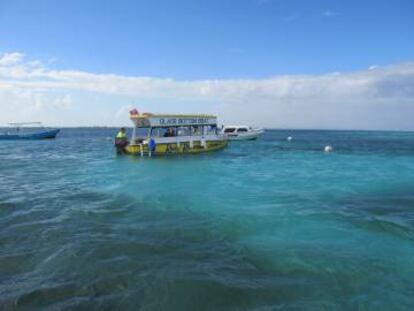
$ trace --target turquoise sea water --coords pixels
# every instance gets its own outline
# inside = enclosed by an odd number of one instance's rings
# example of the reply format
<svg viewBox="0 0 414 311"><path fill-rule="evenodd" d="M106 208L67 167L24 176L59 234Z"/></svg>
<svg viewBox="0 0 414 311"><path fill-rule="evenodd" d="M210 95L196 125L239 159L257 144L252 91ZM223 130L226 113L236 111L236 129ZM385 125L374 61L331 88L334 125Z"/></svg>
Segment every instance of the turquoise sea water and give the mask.
<svg viewBox="0 0 414 311"><path fill-rule="evenodd" d="M0 310L372 310L412 310L414 305L414 133L339 131L268 131L257 141L232 143L226 150L212 154L153 159L116 156L110 139L117 129L64 129L55 141L0 142ZM326 144L333 145L334 153L321 152ZM286 136L293 136L293 141L286 141Z"/></svg>

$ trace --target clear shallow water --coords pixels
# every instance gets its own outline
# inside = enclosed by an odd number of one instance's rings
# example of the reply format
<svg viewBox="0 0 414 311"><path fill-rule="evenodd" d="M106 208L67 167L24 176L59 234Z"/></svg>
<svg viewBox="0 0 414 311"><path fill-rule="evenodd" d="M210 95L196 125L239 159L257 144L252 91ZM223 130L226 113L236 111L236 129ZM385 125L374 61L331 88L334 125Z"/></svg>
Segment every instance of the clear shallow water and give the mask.
<svg viewBox="0 0 414 311"><path fill-rule="evenodd" d="M110 138L116 129L64 129L56 141L0 142L0 305L2 310L290 310L412 310L414 300L414 133L330 131L269 131L257 142L235 142L224 151L205 155L146 159L116 156ZM321 151L326 144L332 144L335 151L327 155ZM294 136L291 142L286 141L286 136Z"/></svg>

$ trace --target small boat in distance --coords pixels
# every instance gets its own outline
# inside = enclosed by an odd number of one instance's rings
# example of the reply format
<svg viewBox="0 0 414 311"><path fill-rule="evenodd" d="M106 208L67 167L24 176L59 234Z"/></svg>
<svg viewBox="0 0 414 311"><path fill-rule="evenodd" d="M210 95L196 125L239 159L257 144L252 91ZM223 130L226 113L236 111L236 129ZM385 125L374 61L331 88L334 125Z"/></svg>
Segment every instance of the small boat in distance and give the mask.
<svg viewBox="0 0 414 311"><path fill-rule="evenodd" d="M263 134L264 130L260 128L253 128L248 126L242 125L234 125L232 126L224 126L222 129L222 134L226 136L229 140L252 140L256 139L261 135Z"/></svg>
<svg viewBox="0 0 414 311"><path fill-rule="evenodd" d="M7 131L0 134L0 140L37 140L50 139L54 139L60 131L60 129L49 129L41 127L37 128L31 127L27 128L23 126L30 126L35 125L42 126L41 122L23 122L21 123L9 123L9 125L13 127L11 131Z"/></svg>

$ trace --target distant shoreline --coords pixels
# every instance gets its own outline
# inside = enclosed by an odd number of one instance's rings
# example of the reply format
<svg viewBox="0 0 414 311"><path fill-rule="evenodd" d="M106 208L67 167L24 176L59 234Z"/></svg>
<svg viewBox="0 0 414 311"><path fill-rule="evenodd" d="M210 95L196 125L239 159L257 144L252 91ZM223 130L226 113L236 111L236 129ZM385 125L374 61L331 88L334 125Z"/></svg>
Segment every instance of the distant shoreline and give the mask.
<svg viewBox="0 0 414 311"><path fill-rule="evenodd" d="M324 131L329 132L327 131L346 132L356 132L354 131L363 132L385 132L414 133L414 130L400 130L378 129L321 129L299 128L280 128L264 127L265 130L278 131ZM132 126L127 126L123 125L117 126L56 126L50 125L42 127L50 128L69 129L119 129L120 127L124 127L128 129L132 129ZM14 127L0 126L0 129L9 129ZM31 128L30 126L26 128Z"/></svg>

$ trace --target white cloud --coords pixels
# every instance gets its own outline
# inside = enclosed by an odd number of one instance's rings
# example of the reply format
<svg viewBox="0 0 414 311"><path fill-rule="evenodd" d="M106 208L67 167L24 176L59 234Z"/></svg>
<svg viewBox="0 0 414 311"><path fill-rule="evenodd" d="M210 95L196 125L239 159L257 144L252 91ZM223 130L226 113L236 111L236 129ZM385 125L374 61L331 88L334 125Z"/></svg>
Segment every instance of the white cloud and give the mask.
<svg viewBox="0 0 414 311"><path fill-rule="evenodd" d="M0 66L8 66L16 64L22 61L24 57L24 55L20 53L14 52L16 53L4 53L0 59Z"/></svg>
<svg viewBox="0 0 414 311"><path fill-rule="evenodd" d="M67 94L63 96L55 99L53 102L53 106L58 107L56 108L60 108L69 109L71 106L72 102L72 98L70 94Z"/></svg>
<svg viewBox="0 0 414 311"><path fill-rule="evenodd" d="M173 112L211 112L219 114L223 121L248 123L272 127L398 129L414 129L411 119L414 115L414 63L399 64L343 74L335 73L320 75L302 75L280 76L263 79L206 80L190 81L179 81L167 78L135 77L110 74L98 74L73 70L55 70L37 61L26 61L21 53L10 53L0 56L0 122L8 122L16 119L28 118L32 115L60 125L76 125L80 124L103 125L113 125L128 124L127 115L128 109L135 105L141 110Z"/></svg>

